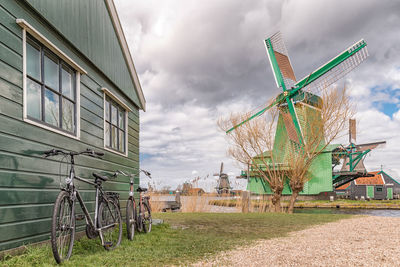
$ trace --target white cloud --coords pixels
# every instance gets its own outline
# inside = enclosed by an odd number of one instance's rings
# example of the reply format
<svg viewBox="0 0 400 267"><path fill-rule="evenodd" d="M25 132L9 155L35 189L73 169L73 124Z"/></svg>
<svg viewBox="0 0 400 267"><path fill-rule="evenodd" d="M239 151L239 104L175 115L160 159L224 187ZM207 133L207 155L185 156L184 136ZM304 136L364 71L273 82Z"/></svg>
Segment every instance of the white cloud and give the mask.
<svg viewBox="0 0 400 267"><path fill-rule="evenodd" d="M393 114L393 119L396 121L400 122L400 110L399 110Z"/></svg>
<svg viewBox="0 0 400 267"><path fill-rule="evenodd" d="M345 0L317 1L280 1L254 0L233 1L229 0L213 1L209 0L163 1L128 1L116 0L115 3L129 44L147 101L147 113L141 113L141 153L147 155L141 162L143 168L151 170L158 183L176 185L193 178L192 170L197 170L200 177L217 172L221 161L225 162L227 172L239 174L239 170L233 161L226 157L226 144L224 133L217 131L216 120L221 116L235 111L252 109L264 103L279 92L275 85L263 43L264 38L278 30L283 32L296 76L301 78L363 37L367 41L370 57L347 77L349 93L357 104L358 142L387 140L389 145L384 149L373 151L365 163L370 170L378 168L382 164L400 177L400 163L395 160L399 154L400 140L397 136L400 129L400 110L390 116L383 113L383 108L390 103L400 108L400 14L400 3L396 1L349 1Z"/></svg>

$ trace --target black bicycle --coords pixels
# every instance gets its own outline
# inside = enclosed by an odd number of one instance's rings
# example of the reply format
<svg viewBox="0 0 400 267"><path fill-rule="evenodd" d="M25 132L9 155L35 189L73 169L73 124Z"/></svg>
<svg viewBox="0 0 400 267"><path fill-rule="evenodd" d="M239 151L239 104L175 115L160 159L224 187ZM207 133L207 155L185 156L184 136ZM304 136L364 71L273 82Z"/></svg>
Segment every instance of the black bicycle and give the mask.
<svg viewBox="0 0 400 267"><path fill-rule="evenodd" d="M139 186L136 191L139 192L139 204L140 205L136 206L136 202L134 198L134 174L128 174L122 171L118 171L114 174L121 174L125 176L130 177L130 187L129 196L126 207L126 224L128 239L133 240L136 228L140 232L147 233L151 231L152 223L151 211L150 200L150 196L142 196L148 190ZM151 174L148 172L140 169L141 173L142 172L151 179ZM139 213L136 211L139 210Z"/></svg>
<svg viewBox="0 0 400 267"><path fill-rule="evenodd" d="M102 189L102 183L108 180L108 177L93 173L95 178L94 182L85 179L75 175L74 164L75 164L74 157L80 155L86 155L97 158L105 154L88 149L81 152L65 151L53 149L44 153L46 157L59 155L63 155L69 158L71 166L70 167L69 175L66 179L66 185L59 194L54 205L51 230L51 244L54 257L57 263L59 263L70 258L75 238L75 223L76 219L86 219L86 233L89 238L94 238L99 236L102 244L107 251L115 248L120 244L122 235L122 220L118 204L116 198L116 193L106 192ZM80 193L73 183L75 179L94 186L96 188L95 197L95 208L94 221L90 216L87 208L84 203ZM77 199L84 214L80 217L75 215L75 205Z"/></svg>

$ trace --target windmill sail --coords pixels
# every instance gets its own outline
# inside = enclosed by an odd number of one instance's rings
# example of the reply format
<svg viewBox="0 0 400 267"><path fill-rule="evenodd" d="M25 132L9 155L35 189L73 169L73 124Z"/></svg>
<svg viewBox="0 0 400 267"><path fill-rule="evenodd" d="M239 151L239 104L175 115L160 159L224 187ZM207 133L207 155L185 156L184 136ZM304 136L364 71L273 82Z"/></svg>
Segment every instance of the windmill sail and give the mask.
<svg viewBox="0 0 400 267"><path fill-rule="evenodd" d="M370 143L356 145L356 147L358 151L365 151L369 149L371 150L379 147L384 147L386 145L386 141L382 141L378 142Z"/></svg>
<svg viewBox="0 0 400 267"><path fill-rule="evenodd" d="M299 143L299 139L296 130L295 125L294 125L292 117L290 113L285 111L284 108L281 108L280 110L286 129L289 139L295 142L295 143Z"/></svg>
<svg viewBox="0 0 400 267"><path fill-rule="evenodd" d="M328 87L351 71L365 60L368 56L367 45L364 40L359 41L309 75L297 82L293 70L287 51L280 32L265 40L268 56L277 86L282 88L284 93L279 95L272 103L265 106L259 111L250 113L251 115L241 122L233 126L225 132L228 133L239 127L249 121L265 113L269 109L286 101L300 144L302 141L302 135L300 125L298 121L296 111L294 108L292 100L300 91L308 91L314 93ZM286 128L292 128L288 124Z"/></svg>
<svg viewBox="0 0 400 267"><path fill-rule="evenodd" d="M292 66L289 59L287 50L280 32L278 32L272 36L265 41L266 46L270 63L272 68L277 86L282 88L284 92L293 88L296 82L296 80ZM291 139L297 143L301 143L303 139L301 128L297 117L296 110L291 99L287 97L285 99L287 104L289 113L286 117L285 124L288 130L288 134ZM289 121L289 115L291 121Z"/></svg>
<svg viewBox="0 0 400 267"><path fill-rule="evenodd" d="M312 73L296 83L296 87L301 88L306 91L309 91L314 93L318 92L327 87L331 85L343 77L363 62L368 56L367 44L364 40L360 40L360 41L351 46L343 52L322 66Z"/></svg>
<svg viewBox="0 0 400 267"><path fill-rule="evenodd" d="M356 120L354 119L350 119L349 122L349 143L351 144L355 144L356 142Z"/></svg>
<svg viewBox="0 0 400 267"><path fill-rule="evenodd" d="M274 74L274 77L278 88L281 87L286 91L294 86L296 82L296 78L289 58L287 50L280 32L277 32L269 38L265 40L265 43L268 54L269 61Z"/></svg>
<svg viewBox="0 0 400 267"><path fill-rule="evenodd" d="M367 172L365 166L363 162L364 161L363 157L360 161L359 160L355 166L353 166L352 171L358 172L365 173ZM351 170L350 162L349 157L345 157L341 170L343 172L350 172Z"/></svg>

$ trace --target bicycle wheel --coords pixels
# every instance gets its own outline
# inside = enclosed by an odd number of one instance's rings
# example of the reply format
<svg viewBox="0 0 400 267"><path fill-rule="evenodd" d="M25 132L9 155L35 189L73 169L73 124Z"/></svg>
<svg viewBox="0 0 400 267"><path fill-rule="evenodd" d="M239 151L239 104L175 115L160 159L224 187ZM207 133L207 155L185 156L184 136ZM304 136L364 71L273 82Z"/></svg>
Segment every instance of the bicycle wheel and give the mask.
<svg viewBox="0 0 400 267"><path fill-rule="evenodd" d="M99 228L105 228L100 231L100 233L102 236L104 243L103 245L105 249L110 250L114 249L120 244L122 236L122 220L118 206L114 201L111 200L107 202L105 201L101 201L99 208L99 212L98 222Z"/></svg>
<svg viewBox="0 0 400 267"><path fill-rule="evenodd" d="M69 259L71 255L74 242L75 228L75 218L73 212L73 203L69 197L69 193L65 191L61 191L58 196L55 203L53 211L52 223L51 230L51 244L54 257L57 263L60 263L65 260Z"/></svg>
<svg viewBox="0 0 400 267"><path fill-rule="evenodd" d="M149 205L148 202L143 202L143 209L142 220L142 224L143 232L148 233L150 232L152 227L152 223L151 210Z"/></svg>
<svg viewBox="0 0 400 267"><path fill-rule="evenodd" d="M133 240L135 232L136 221L136 207L134 199L132 197L128 199L126 209L126 225L128 238L129 240Z"/></svg>

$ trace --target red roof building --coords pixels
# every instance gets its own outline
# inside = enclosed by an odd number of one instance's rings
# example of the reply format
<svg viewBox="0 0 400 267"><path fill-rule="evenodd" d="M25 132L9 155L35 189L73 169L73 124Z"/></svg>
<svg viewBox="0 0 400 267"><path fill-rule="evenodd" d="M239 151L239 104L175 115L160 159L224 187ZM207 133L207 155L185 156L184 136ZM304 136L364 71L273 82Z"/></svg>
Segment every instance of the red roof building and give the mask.
<svg viewBox="0 0 400 267"><path fill-rule="evenodd" d="M343 195L350 198L355 199L359 199L362 197L372 199L389 199L398 198L400 194L400 183L391 177L383 171L376 171L368 173L374 175L370 177L360 177L350 182L339 187L335 190L338 195Z"/></svg>

